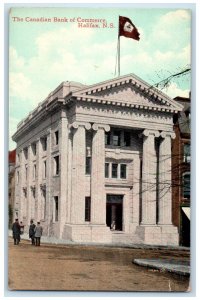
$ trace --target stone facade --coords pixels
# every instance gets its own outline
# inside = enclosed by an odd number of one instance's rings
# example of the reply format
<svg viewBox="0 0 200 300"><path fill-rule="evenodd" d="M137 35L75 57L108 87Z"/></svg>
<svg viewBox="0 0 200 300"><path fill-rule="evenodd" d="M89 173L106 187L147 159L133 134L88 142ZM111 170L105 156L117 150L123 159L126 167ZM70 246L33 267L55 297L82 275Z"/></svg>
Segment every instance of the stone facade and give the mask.
<svg viewBox="0 0 200 300"><path fill-rule="evenodd" d="M64 82L58 87L23 120L19 124L12 140L17 142L16 165L15 208L19 217L27 226L31 218L42 223L45 235L82 242L116 243L114 242L171 245L178 245L178 232L176 227L172 225L171 172L171 140L174 136L173 127L173 113L183 110L181 106L161 92L150 88L146 83L136 76L131 74L90 86L86 86L73 82Z"/></svg>

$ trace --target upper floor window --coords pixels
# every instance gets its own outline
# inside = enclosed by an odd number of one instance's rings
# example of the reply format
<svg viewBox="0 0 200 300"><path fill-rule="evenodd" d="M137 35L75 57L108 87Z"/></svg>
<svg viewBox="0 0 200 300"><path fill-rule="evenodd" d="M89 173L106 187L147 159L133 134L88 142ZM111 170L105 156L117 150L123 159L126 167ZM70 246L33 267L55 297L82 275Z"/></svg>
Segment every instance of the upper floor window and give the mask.
<svg viewBox="0 0 200 300"><path fill-rule="evenodd" d="M184 151L183 156L183 161L187 163L190 163L191 158L190 153L190 144L184 144L183 153Z"/></svg>
<svg viewBox="0 0 200 300"><path fill-rule="evenodd" d="M59 131L55 131L55 145L58 145L59 141Z"/></svg>
<svg viewBox="0 0 200 300"><path fill-rule="evenodd" d="M190 198L190 172L185 172L187 173L183 173L182 178L183 190L182 188L183 192L183 197L186 198Z"/></svg>
<svg viewBox="0 0 200 300"><path fill-rule="evenodd" d="M45 180L46 176L46 161L44 161L43 164L43 177Z"/></svg>
<svg viewBox="0 0 200 300"><path fill-rule="evenodd" d="M36 154L36 143L33 143L32 146L32 152L35 157Z"/></svg>
<svg viewBox="0 0 200 300"><path fill-rule="evenodd" d="M116 146L120 146L121 144L121 131L117 130L114 130L113 133L113 145Z"/></svg>
<svg viewBox="0 0 200 300"><path fill-rule="evenodd" d="M120 164L120 178L125 179L126 179L126 164Z"/></svg>
<svg viewBox="0 0 200 300"><path fill-rule="evenodd" d="M109 163L105 163L105 178L109 178Z"/></svg>
<svg viewBox="0 0 200 300"><path fill-rule="evenodd" d="M33 167L33 180L37 179L36 178L36 164L34 164Z"/></svg>
<svg viewBox="0 0 200 300"><path fill-rule="evenodd" d="M131 132L127 131L124 131L124 146L129 147L131 144Z"/></svg>
<svg viewBox="0 0 200 300"><path fill-rule="evenodd" d="M19 182L19 171L17 171L17 185Z"/></svg>
<svg viewBox="0 0 200 300"><path fill-rule="evenodd" d="M55 156L54 158L55 164L55 175L58 175L59 173L59 168L60 170L59 163L59 156Z"/></svg>
<svg viewBox="0 0 200 300"><path fill-rule="evenodd" d="M117 178L118 176L118 164L114 163L112 165L112 178Z"/></svg>
<svg viewBox="0 0 200 300"><path fill-rule="evenodd" d="M24 148L23 152L24 150L24 156L26 161L28 158L28 148L26 148L28 147Z"/></svg>
<svg viewBox="0 0 200 300"><path fill-rule="evenodd" d="M25 178L27 181L28 177L28 167L29 166L25 165Z"/></svg>
<svg viewBox="0 0 200 300"><path fill-rule="evenodd" d="M110 145L111 143L111 137L110 130L109 132L105 132L105 145Z"/></svg>
<svg viewBox="0 0 200 300"><path fill-rule="evenodd" d="M122 179L126 179L127 177L127 164L119 163L110 163L106 162L105 165L105 178Z"/></svg>
<svg viewBox="0 0 200 300"><path fill-rule="evenodd" d="M48 150L47 149L47 137L44 137L41 139L43 150L44 151Z"/></svg>

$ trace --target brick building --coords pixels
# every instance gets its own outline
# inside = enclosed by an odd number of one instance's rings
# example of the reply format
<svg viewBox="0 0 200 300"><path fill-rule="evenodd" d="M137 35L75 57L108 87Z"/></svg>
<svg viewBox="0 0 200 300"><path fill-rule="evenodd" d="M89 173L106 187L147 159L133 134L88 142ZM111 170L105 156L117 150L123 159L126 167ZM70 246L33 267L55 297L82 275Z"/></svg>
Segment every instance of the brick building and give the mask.
<svg viewBox="0 0 200 300"><path fill-rule="evenodd" d="M190 152L190 98L176 97L174 100L184 106L183 111L180 112L174 115L174 129L176 136L172 143L172 174L173 186L172 190L173 198L173 224L178 227L179 233L179 242L181 245L188 246L190 245L190 159L191 161Z"/></svg>
<svg viewBox="0 0 200 300"><path fill-rule="evenodd" d="M177 245L179 240L177 227L172 224L171 169L171 139L175 137L173 129L173 115L183 109L181 105L156 89L152 90L148 84L133 74L131 74L88 86L73 82L63 82L23 120L19 123L13 139L17 144L16 161L16 181L15 208L18 212L19 217L25 225L29 224L30 219L40 220L43 227L45 235L82 242L119 242L170 245Z"/></svg>

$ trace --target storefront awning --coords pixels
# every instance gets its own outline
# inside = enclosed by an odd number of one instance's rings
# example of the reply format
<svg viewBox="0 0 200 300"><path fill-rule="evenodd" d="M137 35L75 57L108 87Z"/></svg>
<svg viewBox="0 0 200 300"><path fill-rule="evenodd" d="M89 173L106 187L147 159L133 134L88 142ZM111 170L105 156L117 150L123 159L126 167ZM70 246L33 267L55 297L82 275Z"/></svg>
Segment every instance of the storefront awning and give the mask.
<svg viewBox="0 0 200 300"><path fill-rule="evenodd" d="M190 221L190 207L182 207L182 209L185 214L188 218Z"/></svg>

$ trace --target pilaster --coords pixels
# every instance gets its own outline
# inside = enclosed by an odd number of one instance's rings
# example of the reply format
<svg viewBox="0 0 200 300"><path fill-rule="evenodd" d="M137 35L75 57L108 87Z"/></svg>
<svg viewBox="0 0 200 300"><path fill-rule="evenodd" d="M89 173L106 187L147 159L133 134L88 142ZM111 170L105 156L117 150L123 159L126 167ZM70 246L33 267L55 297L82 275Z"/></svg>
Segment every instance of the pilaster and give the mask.
<svg viewBox="0 0 200 300"><path fill-rule="evenodd" d="M142 178L142 225L156 225L156 189L157 187L156 182L157 162L155 144L155 137L159 137L159 131L145 130L143 132L143 143Z"/></svg>
<svg viewBox="0 0 200 300"><path fill-rule="evenodd" d="M171 138L175 138L175 134L171 132L162 132L161 135L162 138L160 142L159 153L159 159L158 190L158 224L163 225L167 225L172 224L172 199L171 188L172 180L171 171L172 173L171 166Z"/></svg>
<svg viewBox="0 0 200 300"><path fill-rule="evenodd" d="M93 134L92 147L92 161L91 184L91 224L99 224L106 225L106 206L105 183L105 131L109 131L110 127L107 125L93 124L92 129L94 130Z"/></svg>
<svg viewBox="0 0 200 300"><path fill-rule="evenodd" d="M82 123L75 122L71 126L74 130L73 135L73 139L72 162L72 186L71 209L71 224L84 224L85 202L85 168L86 146L86 134L85 130L91 128L91 125L88 123Z"/></svg>

